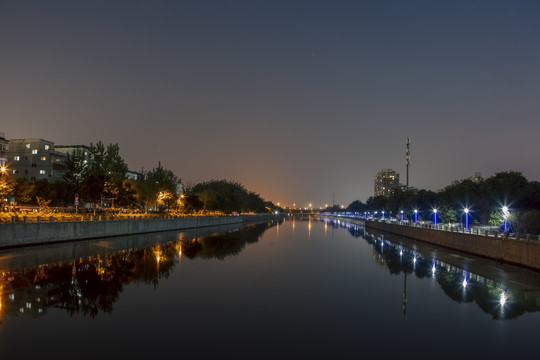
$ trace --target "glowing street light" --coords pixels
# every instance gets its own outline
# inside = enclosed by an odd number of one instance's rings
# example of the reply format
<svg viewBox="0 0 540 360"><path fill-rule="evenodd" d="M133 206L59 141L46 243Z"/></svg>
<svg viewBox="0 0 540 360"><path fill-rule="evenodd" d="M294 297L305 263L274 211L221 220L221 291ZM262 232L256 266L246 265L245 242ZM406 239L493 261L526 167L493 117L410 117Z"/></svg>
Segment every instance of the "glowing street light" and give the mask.
<svg viewBox="0 0 540 360"><path fill-rule="evenodd" d="M385 211L382 211L382 218L384 221L385 217Z"/></svg>
<svg viewBox="0 0 540 360"><path fill-rule="evenodd" d="M468 230L469 228L468 223L469 223L468 221L469 209L467 208L464 209L465 215L465 229Z"/></svg>
<svg viewBox="0 0 540 360"><path fill-rule="evenodd" d="M416 208L414 211L415 217L415 222L414 220L415 224L416 224L418 220L418 211Z"/></svg>
<svg viewBox="0 0 540 360"><path fill-rule="evenodd" d="M504 221L504 231L506 232L508 228L508 216L509 210L507 206L503 206L502 211L503 211Z"/></svg>
<svg viewBox="0 0 540 360"><path fill-rule="evenodd" d="M506 295L507 294L503 291L501 295L500 296L500 301L499 301L501 306L504 306L506 302L507 298Z"/></svg>
<svg viewBox="0 0 540 360"><path fill-rule="evenodd" d="M435 209L437 208L433 209L434 217L434 225L437 226L437 209Z"/></svg>
<svg viewBox="0 0 540 360"><path fill-rule="evenodd" d="M400 211L401 215L401 221L405 220L404 219L404 214L403 210Z"/></svg>

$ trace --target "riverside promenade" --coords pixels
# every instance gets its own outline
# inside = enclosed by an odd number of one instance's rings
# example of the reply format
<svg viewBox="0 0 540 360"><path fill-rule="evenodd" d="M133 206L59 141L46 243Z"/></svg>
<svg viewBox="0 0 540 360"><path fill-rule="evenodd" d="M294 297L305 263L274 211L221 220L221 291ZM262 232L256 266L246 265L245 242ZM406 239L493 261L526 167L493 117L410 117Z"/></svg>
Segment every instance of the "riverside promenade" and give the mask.
<svg viewBox="0 0 540 360"><path fill-rule="evenodd" d="M502 236L496 233L491 236L488 232L480 233L472 233L460 231L445 230L435 229L428 225L418 225L414 226L382 221L376 221L345 217L332 217L340 220L363 224L365 227L402 236L458 251L516 265L522 266L539 271L540 271L540 243L537 241L532 241L528 237L524 240Z"/></svg>
<svg viewBox="0 0 540 360"><path fill-rule="evenodd" d="M104 219L100 217L100 220L82 221L69 221L25 223L0 223L0 248L9 248L65 242L119 236L157 232L189 229L203 227L239 224L271 220L275 219L277 215L267 214L258 214L256 215L214 216L184 217L166 216L154 216L150 218L135 217L131 218L122 218L108 217Z"/></svg>

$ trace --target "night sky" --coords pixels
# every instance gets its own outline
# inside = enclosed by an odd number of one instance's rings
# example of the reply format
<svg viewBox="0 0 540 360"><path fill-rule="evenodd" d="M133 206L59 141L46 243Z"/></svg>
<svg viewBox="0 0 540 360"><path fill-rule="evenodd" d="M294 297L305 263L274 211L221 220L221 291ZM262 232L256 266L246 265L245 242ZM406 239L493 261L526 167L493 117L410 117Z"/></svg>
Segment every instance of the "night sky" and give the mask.
<svg viewBox="0 0 540 360"><path fill-rule="evenodd" d="M332 193L338 205L373 195L373 178L383 167L397 170L405 183L405 138L411 137L410 185L435 191L479 171L486 177L505 170L521 171L529 180L540 181L540 2L535 0L399 1L155 1L48 1L0 0L0 130L8 138L42 138L62 144L118 143L130 170L151 169L160 162L188 184L223 178L237 181L275 203L300 206L332 204Z"/></svg>

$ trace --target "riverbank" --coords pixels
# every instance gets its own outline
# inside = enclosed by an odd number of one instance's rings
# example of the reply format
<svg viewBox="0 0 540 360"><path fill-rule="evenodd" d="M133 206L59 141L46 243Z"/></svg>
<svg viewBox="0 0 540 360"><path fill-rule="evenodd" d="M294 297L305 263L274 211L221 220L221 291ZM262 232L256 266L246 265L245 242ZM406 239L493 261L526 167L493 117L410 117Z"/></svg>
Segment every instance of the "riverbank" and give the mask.
<svg viewBox="0 0 540 360"><path fill-rule="evenodd" d="M0 248L9 248L75 241L139 234L213 226L240 224L275 219L277 215L267 214L259 215L218 216L200 217L155 217L151 219L135 219L78 221L23 223L0 223Z"/></svg>
<svg viewBox="0 0 540 360"><path fill-rule="evenodd" d="M531 241L504 238L500 236L490 236L486 234L475 234L452 231L446 231L416 226L411 226L367 220L350 218L338 217L337 219L363 224L368 228L374 229L414 239L461 252L529 268L540 272L540 243Z"/></svg>

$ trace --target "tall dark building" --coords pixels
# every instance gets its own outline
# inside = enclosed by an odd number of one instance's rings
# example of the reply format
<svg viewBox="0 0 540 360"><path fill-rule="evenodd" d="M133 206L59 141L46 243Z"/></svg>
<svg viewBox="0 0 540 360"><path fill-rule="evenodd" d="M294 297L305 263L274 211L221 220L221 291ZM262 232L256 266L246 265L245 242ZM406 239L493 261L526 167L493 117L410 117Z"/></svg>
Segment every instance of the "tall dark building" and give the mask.
<svg viewBox="0 0 540 360"><path fill-rule="evenodd" d="M387 197L393 194L394 190L399 187L399 174L393 170L389 169L383 169L376 174L374 182L374 196L382 196Z"/></svg>

